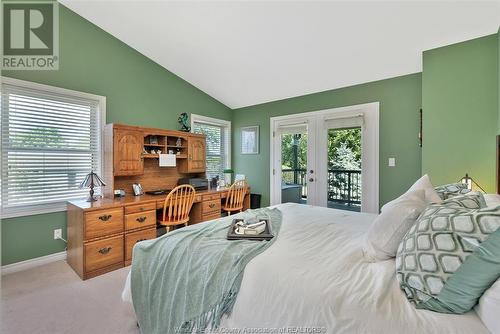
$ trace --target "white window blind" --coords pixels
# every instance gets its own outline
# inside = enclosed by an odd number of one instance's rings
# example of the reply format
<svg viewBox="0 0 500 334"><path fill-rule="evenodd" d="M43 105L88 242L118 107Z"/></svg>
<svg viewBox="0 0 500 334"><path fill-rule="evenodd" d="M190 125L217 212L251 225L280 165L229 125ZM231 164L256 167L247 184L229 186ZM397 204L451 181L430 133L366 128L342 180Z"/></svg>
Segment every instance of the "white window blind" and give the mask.
<svg viewBox="0 0 500 334"><path fill-rule="evenodd" d="M51 208L57 212L56 205L61 210L67 200L85 198L88 193L87 189L79 189L79 185L87 173L92 170L101 175L101 120L99 100L79 97L74 95L54 92L56 88L46 90L2 83L1 90L2 169L1 202L3 216L13 216L40 212L40 208Z"/></svg>
<svg viewBox="0 0 500 334"><path fill-rule="evenodd" d="M230 128L227 121L220 121L220 124L216 124L216 121L206 121L196 120L196 116L194 114L195 119L193 122L193 132L203 134L206 136L206 156L207 176L209 179L218 175L221 180L223 179L223 170L230 167L230 157L229 153L230 149L229 143L230 141Z"/></svg>

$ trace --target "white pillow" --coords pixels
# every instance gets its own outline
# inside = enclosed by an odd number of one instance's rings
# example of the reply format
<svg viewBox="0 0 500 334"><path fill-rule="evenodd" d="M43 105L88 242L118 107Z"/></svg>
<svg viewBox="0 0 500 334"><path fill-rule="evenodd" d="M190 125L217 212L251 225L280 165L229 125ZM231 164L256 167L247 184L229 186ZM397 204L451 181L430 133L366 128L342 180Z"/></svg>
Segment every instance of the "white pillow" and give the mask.
<svg viewBox="0 0 500 334"><path fill-rule="evenodd" d="M478 304L475 308L476 312L482 321L491 333L496 334L500 334L500 277L481 297Z"/></svg>
<svg viewBox="0 0 500 334"><path fill-rule="evenodd" d="M483 194L486 204L487 207L492 207L500 205L500 195L496 194Z"/></svg>
<svg viewBox="0 0 500 334"><path fill-rule="evenodd" d="M442 200L434 188L430 180L429 175L425 174L412 185L408 191L418 190L423 189L425 192L425 199L427 203L438 203L442 202Z"/></svg>
<svg viewBox="0 0 500 334"><path fill-rule="evenodd" d="M395 257L397 250L399 244L408 230L413 226L417 218L425 208L427 204L425 198L425 190L421 189L407 192L398 198L388 203L382 208L382 212L374 221L370 227L364 241L363 250L366 258L373 262L386 260Z"/></svg>

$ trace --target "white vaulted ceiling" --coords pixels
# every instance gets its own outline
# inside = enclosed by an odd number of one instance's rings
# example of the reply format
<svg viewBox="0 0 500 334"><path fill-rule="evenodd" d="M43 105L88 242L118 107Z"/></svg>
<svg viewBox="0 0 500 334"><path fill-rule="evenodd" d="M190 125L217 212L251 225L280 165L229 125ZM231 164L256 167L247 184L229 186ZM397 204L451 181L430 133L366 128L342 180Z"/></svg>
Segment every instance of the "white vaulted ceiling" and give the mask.
<svg viewBox="0 0 500 334"><path fill-rule="evenodd" d="M159 64L230 107L236 108L422 71L422 51L494 33L500 25L500 1L351 1L347 2L285 1L197 1L114 1L60 0L63 4Z"/></svg>

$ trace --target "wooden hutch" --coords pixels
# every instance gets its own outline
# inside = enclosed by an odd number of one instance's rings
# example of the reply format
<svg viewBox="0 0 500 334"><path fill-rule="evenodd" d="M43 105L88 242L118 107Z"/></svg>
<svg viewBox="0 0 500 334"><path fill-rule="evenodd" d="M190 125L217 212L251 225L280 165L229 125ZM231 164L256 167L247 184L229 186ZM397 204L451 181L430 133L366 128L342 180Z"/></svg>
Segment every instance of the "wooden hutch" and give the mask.
<svg viewBox="0 0 500 334"><path fill-rule="evenodd" d="M68 202L68 242L67 261L83 280L123 267L131 263L133 246L140 241L155 238L157 234L156 219L158 210L162 209L166 195L159 196L146 194L138 196L133 195L132 184L140 183L145 191L174 188L182 177L206 177L206 143L204 135L176 131L115 124L107 124L104 131L104 165L103 178L106 185L103 189L104 197L95 202L73 201ZM197 191L194 204L190 214L190 225L221 217L221 201L227 196L227 189ZM176 155L176 167L159 167L159 155L151 150L165 153L172 149ZM126 193L124 197L114 197L114 189L123 189ZM245 208L249 207L249 193L245 198Z"/></svg>

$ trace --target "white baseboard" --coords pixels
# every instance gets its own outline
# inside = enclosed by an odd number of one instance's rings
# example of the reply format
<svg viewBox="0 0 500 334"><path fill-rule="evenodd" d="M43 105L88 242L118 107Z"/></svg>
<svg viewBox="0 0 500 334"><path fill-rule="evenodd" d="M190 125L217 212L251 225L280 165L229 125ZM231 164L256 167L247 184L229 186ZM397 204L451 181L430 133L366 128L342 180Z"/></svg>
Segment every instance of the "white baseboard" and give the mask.
<svg viewBox="0 0 500 334"><path fill-rule="evenodd" d="M66 259L66 251L62 251L62 252L51 254L44 256L15 263L7 265L1 267L1 275L4 275L25 270L57 261L64 260Z"/></svg>

